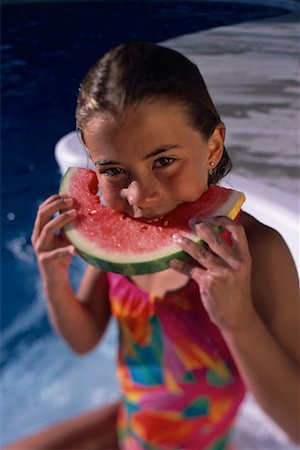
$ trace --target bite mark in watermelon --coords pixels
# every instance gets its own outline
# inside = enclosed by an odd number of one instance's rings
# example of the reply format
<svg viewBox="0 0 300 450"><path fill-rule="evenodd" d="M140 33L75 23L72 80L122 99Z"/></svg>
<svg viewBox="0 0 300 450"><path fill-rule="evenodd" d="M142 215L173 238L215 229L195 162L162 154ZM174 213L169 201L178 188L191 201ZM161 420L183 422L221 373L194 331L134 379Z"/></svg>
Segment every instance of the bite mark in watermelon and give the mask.
<svg viewBox="0 0 300 450"><path fill-rule="evenodd" d="M245 200L244 193L218 186L210 186L200 199L192 203L184 203L163 217L152 221L142 221L116 211L100 203L97 176L93 170L81 168L69 168L61 181L59 192L67 194L76 199L77 218L70 224L65 227L66 235L82 257L91 264L105 271L120 273L128 276L132 275L158 272L169 268L169 261L174 258L182 260L189 258L188 254L182 251L180 247L174 243L172 236L176 233L180 233L198 243L204 242L191 230L187 221L194 216L199 220L215 216L226 216L234 220Z"/></svg>

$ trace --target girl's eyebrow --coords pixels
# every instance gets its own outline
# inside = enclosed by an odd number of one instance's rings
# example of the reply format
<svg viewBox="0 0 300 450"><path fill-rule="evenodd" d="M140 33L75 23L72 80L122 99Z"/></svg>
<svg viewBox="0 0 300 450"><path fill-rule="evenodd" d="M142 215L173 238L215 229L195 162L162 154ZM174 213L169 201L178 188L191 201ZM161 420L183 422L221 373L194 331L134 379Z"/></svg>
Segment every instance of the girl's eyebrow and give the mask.
<svg viewBox="0 0 300 450"><path fill-rule="evenodd" d="M111 160L99 160L94 163L95 166L101 166L112 165L116 165L120 164L119 162Z"/></svg>
<svg viewBox="0 0 300 450"><path fill-rule="evenodd" d="M182 146L178 144L169 144L171 145L162 146L152 152L146 156L145 157L144 159L148 159L159 154L167 151L173 149L181 148Z"/></svg>
<svg viewBox="0 0 300 450"><path fill-rule="evenodd" d="M183 146L176 144L170 144L172 145L168 145L160 147L155 150L144 157L144 160L146 160L152 157L157 155L168 151L172 149L182 148L181 147ZM99 160L94 163L95 166L102 166L113 165L117 165L121 164L120 162L113 160Z"/></svg>

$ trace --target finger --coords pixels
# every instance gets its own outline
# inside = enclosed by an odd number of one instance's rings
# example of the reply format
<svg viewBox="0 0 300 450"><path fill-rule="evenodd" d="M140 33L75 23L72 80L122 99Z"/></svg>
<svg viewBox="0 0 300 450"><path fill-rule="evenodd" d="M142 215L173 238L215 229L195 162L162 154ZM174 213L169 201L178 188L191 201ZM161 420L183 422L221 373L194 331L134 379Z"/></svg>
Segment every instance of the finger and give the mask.
<svg viewBox="0 0 300 450"><path fill-rule="evenodd" d="M70 241L67 237L64 232L64 229L62 229L55 237L57 245L55 245L56 248L61 247L65 247L70 245Z"/></svg>
<svg viewBox="0 0 300 450"><path fill-rule="evenodd" d="M58 231L62 229L66 225L75 219L77 215L77 211L74 209L65 212L57 216L46 224L42 230L39 237L39 243L38 250L41 251L49 249L53 244L53 239L57 237L56 235Z"/></svg>
<svg viewBox="0 0 300 450"><path fill-rule="evenodd" d="M78 254L74 246L70 245L69 245L65 247L62 247L53 251L55 253L55 257L58 258L64 258L68 256L71 257L73 257Z"/></svg>
<svg viewBox="0 0 300 450"><path fill-rule="evenodd" d="M38 212L38 216L39 216L46 219L58 212L72 207L74 203L74 200L70 197L66 198L60 197L51 201L47 202L47 201L40 205Z"/></svg>
<svg viewBox="0 0 300 450"><path fill-rule="evenodd" d="M67 196L60 194L55 194L53 195L52 195L44 201L41 205L42 207L42 205L46 205L53 202L53 201L65 198L67 198Z"/></svg>
<svg viewBox="0 0 300 450"><path fill-rule="evenodd" d="M53 195L40 205L34 225L32 236L32 240L33 244L37 239L46 223L48 222L52 215L53 215L59 211L64 209L69 208L73 205L73 199L68 197L67 199L57 195Z"/></svg>
<svg viewBox="0 0 300 450"><path fill-rule="evenodd" d="M208 220L214 225L221 226L231 234L232 248L236 249L245 254L249 253L249 247L247 238L245 230L243 226L236 222L224 216L212 218Z"/></svg>
<svg viewBox="0 0 300 450"><path fill-rule="evenodd" d="M205 242L196 243L189 239L181 235L175 234L173 238L177 245L178 245L195 260L199 263L206 269L215 269L221 266L224 267L224 261L220 259L217 255L213 254L205 243Z"/></svg>
<svg viewBox="0 0 300 450"><path fill-rule="evenodd" d="M203 285L203 281L204 281L207 274L208 273L206 269L200 266L197 262L192 259L191 259L187 261L183 261L175 259L174 259L170 261L170 267L183 274L194 280L199 286L201 291L201 286Z"/></svg>
<svg viewBox="0 0 300 450"><path fill-rule="evenodd" d="M192 227L196 234L205 242L206 242L212 252L226 262L230 267L235 261L237 256L235 251L224 239L221 234L220 229L221 227L222 233L224 230L224 228L219 226L219 227L213 226L212 224L205 222L200 222L193 225Z"/></svg>
<svg viewBox="0 0 300 450"><path fill-rule="evenodd" d="M45 262L57 259L62 259L67 257L71 258L77 255L77 252L74 246L70 245L67 245L69 246L59 248L42 254L40 258L40 261L45 263Z"/></svg>
<svg viewBox="0 0 300 450"><path fill-rule="evenodd" d="M195 267L199 267L199 265L195 260L191 259L183 261L181 260L176 259L172 259L169 263L170 267L179 272L190 277L192 276L192 272ZM204 270L206 269L201 268L200 269L200 270Z"/></svg>

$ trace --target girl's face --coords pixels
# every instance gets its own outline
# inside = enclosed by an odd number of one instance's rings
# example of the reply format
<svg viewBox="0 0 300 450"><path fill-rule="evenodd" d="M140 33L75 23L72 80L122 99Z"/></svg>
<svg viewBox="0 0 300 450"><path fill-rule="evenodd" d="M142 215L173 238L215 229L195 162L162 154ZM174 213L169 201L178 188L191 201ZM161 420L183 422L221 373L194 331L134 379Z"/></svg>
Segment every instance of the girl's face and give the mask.
<svg viewBox="0 0 300 450"><path fill-rule="evenodd" d="M118 211L124 212L135 218L154 218L162 216L184 202L192 202L198 199L207 189L208 170L212 167L211 163L217 165L222 155L224 137L222 128L217 128L208 140L192 128L185 113L178 104L159 101L154 101L150 103L142 103L137 106L129 108L121 121L116 121L110 114L101 114L93 117L88 123L84 131L85 144L95 165L100 187L105 203L112 208Z"/></svg>

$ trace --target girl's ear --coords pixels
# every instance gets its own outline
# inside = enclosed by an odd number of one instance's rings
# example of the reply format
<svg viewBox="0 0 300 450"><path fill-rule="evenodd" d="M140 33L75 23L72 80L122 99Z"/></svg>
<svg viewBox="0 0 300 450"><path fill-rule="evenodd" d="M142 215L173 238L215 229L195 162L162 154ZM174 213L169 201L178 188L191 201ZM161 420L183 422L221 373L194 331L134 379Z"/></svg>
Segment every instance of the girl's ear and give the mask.
<svg viewBox="0 0 300 450"><path fill-rule="evenodd" d="M222 157L223 152L224 148L224 143L225 139L226 129L223 123L220 123L214 130L208 141L208 158L207 162L208 166L208 169L210 169L217 166Z"/></svg>

